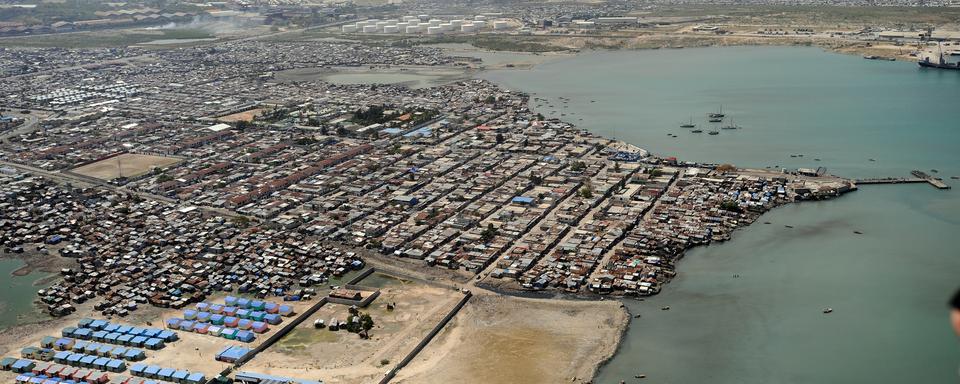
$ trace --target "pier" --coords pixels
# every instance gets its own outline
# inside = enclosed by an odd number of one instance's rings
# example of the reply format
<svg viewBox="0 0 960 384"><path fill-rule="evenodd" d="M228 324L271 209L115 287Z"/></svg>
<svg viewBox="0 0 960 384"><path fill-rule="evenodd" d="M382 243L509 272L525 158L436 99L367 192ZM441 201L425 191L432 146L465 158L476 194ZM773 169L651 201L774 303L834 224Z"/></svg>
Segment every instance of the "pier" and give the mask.
<svg viewBox="0 0 960 384"><path fill-rule="evenodd" d="M857 179L853 182L858 185L875 184L894 184L917 183L927 183L938 189L948 189L952 188L941 180L930 177L925 178L919 177L915 177L911 178L877 178Z"/></svg>

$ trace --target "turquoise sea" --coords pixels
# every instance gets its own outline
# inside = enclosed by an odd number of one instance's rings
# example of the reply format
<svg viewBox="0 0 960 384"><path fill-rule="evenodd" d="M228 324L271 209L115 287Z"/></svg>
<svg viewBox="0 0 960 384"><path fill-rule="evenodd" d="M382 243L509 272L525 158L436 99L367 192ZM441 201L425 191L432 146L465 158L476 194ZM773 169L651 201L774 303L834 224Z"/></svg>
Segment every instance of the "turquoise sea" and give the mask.
<svg viewBox="0 0 960 384"><path fill-rule="evenodd" d="M807 47L730 47L671 50L588 52L536 66L530 70L487 71L482 77L547 100L534 109L550 117L559 117L598 134L624 140L656 153L688 160L731 163L746 167L827 167L829 172L846 177L908 176L911 169L936 170L955 190L941 191L926 185L863 186L859 191L830 201L789 205L770 212L728 242L692 250L678 265L679 276L659 295L642 302L626 299L629 309L642 318L634 319L618 354L599 372L596 383L640 382L633 375L645 374L647 383L954 383L960 381L960 341L948 327L946 300L960 285L960 254L955 237L960 235L960 181L949 178L960 174L960 73L919 69L913 63L866 60ZM699 129L711 130L705 114L720 108L743 129L712 136L692 133L678 125L692 117ZM831 315L821 313L826 306L835 309Z"/></svg>

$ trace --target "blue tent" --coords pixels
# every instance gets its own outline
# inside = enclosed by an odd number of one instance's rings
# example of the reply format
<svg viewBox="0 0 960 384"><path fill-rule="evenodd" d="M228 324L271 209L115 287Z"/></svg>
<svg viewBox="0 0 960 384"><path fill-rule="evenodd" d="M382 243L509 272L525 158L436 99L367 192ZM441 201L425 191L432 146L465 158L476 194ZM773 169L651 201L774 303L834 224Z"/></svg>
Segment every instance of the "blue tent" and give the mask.
<svg viewBox="0 0 960 384"><path fill-rule="evenodd" d="M141 376L147 367L145 364L141 364L137 363L139 364L135 364L130 367L130 370L133 375Z"/></svg>
<svg viewBox="0 0 960 384"><path fill-rule="evenodd" d="M105 327L110 324L110 323L104 320L94 320L89 324L88 328L95 330L101 330Z"/></svg>
<svg viewBox="0 0 960 384"><path fill-rule="evenodd" d="M31 360L24 360L22 359L17 361L11 365L11 370L16 373L22 373L30 371L36 366Z"/></svg>
<svg viewBox="0 0 960 384"><path fill-rule="evenodd" d="M109 333L105 331L96 331L91 334L90 333L89 337L82 337L82 338L95 340L96 341L104 341L105 337L110 334ZM80 333L80 330L79 330L74 334L77 335ZM90 330L88 329L83 329L86 330Z"/></svg>
<svg viewBox="0 0 960 384"><path fill-rule="evenodd" d="M189 375L189 372L185 370L178 370L173 373L171 377L175 380L174 381L179 383L184 382Z"/></svg>
<svg viewBox="0 0 960 384"><path fill-rule="evenodd" d="M118 343L124 345L130 345L130 342L133 337L133 336L127 334L123 334L118 337L117 340Z"/></svg>
<svg viewBox="0 0 960 384"><path fill-rule="evenodd" d="M172 342L178 340L178 336L175 332L167 330L163 330L158 334L158 338L159 338L167 342Z"/></svg>
<svg viewBox="0 0 960 384"><path fill-rule="evenodd" d="M141 347L143 346L147 339L146 337L140 336L134 336L130 341L131 346Z"/></svg>
<svg viewBox="0 0 960 384"><path fill-rule="evenodd" d="M97 354L101 356L108 356L115 347L110 345L101 345L97 350Z"/></svg>
<svg viewBox="0 0 960 384"><path fill-rule="evenodd" d="M264 316L264 321L268 323L268 324L275 325L279 324L282 322L282 318L280 315L276 314L268 314Z"/></svg>
<svg viewBox="0 0 960 384"><path fill-rule="evenodd" d="M250 300L245 298L238 298L236 301L235 305L239 308L248 308L250 305ZM228 303L228 305L232 305L230 304Z"/></svg>
<svg viewBox="0 0 960 384"><path fill-rule="evenodd" d="M191 331L193 330L194 322L189 320L185 320L185 321L180 322L179 326L180 330L187 331Z"/></svg>
<svg viewBox="0 0 960 384"><path fill-rule="evenodd" d="M111 359L104 357L99 357L101 358L96 358L92 363L93 367L97 368L98 369L103 370L106 368L106 364L110 362Z"/></svg>
<svg viewBox="0 0 960 384"><path fill-rule="evenodd" d="M125 370L126 366L124 362L120 360L112 359L111 360L107 362L106 367L107 370L113 372L121 372Z"/></svg>
<svg viewBox="0 0 960 384"><path fill-rule="evenodd" d="M88 340L90 339L93 332L91 329L87 328L80 328L73 332L73 337L81 339Z"/></svg>
<svg viewBox="0 0 960 384"><path fill-rule="evenodd" d="M236 297L232 296L227 296L224 301L227 306L232 306L236 305L237 299Z"/></svg>
<svg viewBox="0 0 960 384"><path fill-rule="evenodd" d="M244 342L250 342L254 341L256 337L255 336L253 332L247 331L239 331L237 334L237 340Z"/></svg>
<svg viewBox="0 0 960 384"><path fill-rule="evenodd" d="M148 338L144 343L144 347L145 347L152 350L158 350L163 348L164 347L164 343L162 339L156 338Z"/></svg>
<svg viewBox="0 0 960 384"><path fill-rule="evenodd" d="M202 373L192 373L186 378L186 382L189 384L198 384L206 382L205 377Z"/></svg>
<svg viewBox="0 0 960 384"><path fill-rule="evenodd" d="M155 338L161 333L160 329L153 328L149 328L144 330L145 331L141 333L141 336L144 336L150 338Z"/></svg>
<svg viewBox="0 0 960 384"><path fill-rule="evenodd" d="M127 333L135 336L139 335L143 332L143 328L137 327L132 327Z"/></svg>
<svg viewBox="0 0 960 384"><path fill-rule="evenodd" d="M58 363L65 363L67 358L69 358L72 354L71 352L67 351L59 351L61 352L57 352L54 356L54 361Z"/></svg>
<svg viewBox="0 0 960 384"><path fill-rule="evenodd" d="M120 346L115 346L110 352L110 356L114 358L123 358L124 356L128 351L128 349L124 347Z"/></svg>
<svg viewBox="0 0 960 384"><path fill-rule="evenodd" d="M105 331L109 333L116 332L118 328L119 330L120 325L118 324L111 324L103 328L103 331Z"/></svg>
<svg viewBox="0 0 960 384"><path fill-rule="evenodd" d="M84 318L80 320L79 319L78 325L79 327L84 328L88 327L94 320L95 319L88 318Z"/></svg>
<svg viewBox="0 0 960 384"><path fill-rule="evenodd" d="M62 331L61 335L64 337L72 337L74 332L78 329L75 327L66 327L62 329Z"/></svg>
<svg viewBox="0 0 960 384"><path fill-rule="evenodd" d="M124 325L117 328L116 332L123 334L129 334L130 330L134 327L128 325Z"/></svg>
<svg viewBox="0 0 960 384"><path fill-rule="evenodd" d="M94 362L97 360L97 357L92 355L81 355L81 357L79 361L80 365L84 367L89 368L93 367Z"/></svg>
<svg viewBox="0 0 960 384"><path fill-rule="evenodd" d="M106 335L103 339L104 342L107 342L112 344L116 344L118 342L118 338L122 335L119 333L113 332L115 333L110 333Z"/></svg>
<svg viewBox="0 0 960 384"><path fill-rule="evenodd" d="M88 341L79 341L75 342L72 348L73 351L78 352L82 352L89 343Z"/></svg>
<svg viewBox="0 0 960 384"><path fill-rule="evenodd" d="M145 358L145 355L143 351L136 349L129 349L124 353L123 358L130 361L137 361L141 360Z"/></svg>
<svg viewBox="0 0 960 384"><path fill-rule="evenodd" d="M171 368L163 368L157 373L157 377L162 380L165 380L170 381L172 378L172 376L175 372L175 370Z"/></svg>
<svg viewBox="0 0 960 384"><path fill-rule="evenodd" d="M81 354L77 353L75 353L71 355L66 359L66 364L74 366L79 366L81 363L81 359L83 359L86 355Z"/></svg>
<svg viewBox="0 0 960 384"><path fill-rule="evenodd" d="M250 316L251 311L247 309L238 309L236 315L236 317L242 318L246 318Z"/></svg>
<svg viewBox="0 0 960 384"><path fill-rule="evenodd" d="M144 376L152 378L157 378L158 374L161 369L159 366L151 365L146 368L143 370Z"/></svg>
<svg viewBox="0 0 960 384"><path fill-rule="evenodd" d="M205 302L201 302L196 304L196 309L199 311L207 311L210 305L210 304Z"/></svg>

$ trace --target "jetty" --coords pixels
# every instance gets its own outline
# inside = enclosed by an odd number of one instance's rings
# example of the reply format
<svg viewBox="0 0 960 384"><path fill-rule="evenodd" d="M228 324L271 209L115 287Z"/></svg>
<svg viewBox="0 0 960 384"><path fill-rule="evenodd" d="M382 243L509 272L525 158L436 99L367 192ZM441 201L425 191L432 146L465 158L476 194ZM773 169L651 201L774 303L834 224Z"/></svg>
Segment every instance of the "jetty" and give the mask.
<svg viewBox="0 0 960 384"><path fill-rule="evenodd" d="M895 184L918 183L927 183L938 189L951 189L951 186L946 184L941 180L931 176L921 171L912 171L911 174L915 177L899 177L875 178L855 179L854 183L858 185L875 184Z"/></svg>

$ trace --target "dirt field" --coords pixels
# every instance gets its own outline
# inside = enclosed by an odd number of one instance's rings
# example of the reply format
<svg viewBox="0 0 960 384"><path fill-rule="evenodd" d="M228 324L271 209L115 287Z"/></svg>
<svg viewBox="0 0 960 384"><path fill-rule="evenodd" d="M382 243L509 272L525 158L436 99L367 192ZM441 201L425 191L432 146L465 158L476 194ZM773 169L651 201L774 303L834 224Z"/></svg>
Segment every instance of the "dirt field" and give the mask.
<svg viewBox="0 0 960 384"><path fill-rule="evenodd" d="M127 153L121 155L72 169L72 172L79 174L104 180L111 180L120 176L129 177L136 177L148 172L154 167L166 167L178 163L181 159L170 157Z"/></svg>
<svg viewBox="0 0 960 384"><path fill-rule="evenodd" d="M322 319L328 324L333 317L343 322L348 314L348 306L329 303L274 346L261 354L244 366L242 370L313 380L322 380L327 384L376 382L397 362L401 360L455 304L462 295L454 291L412 282L374 273L360 284L381 288L381 294L368 308L360 310L370 314L376 325L370 332L371 339L365 340L355 334L342 330L334 332L327 329L315 329L313 324L316 319ZM385 310L386 303L396 303L396 309L392 311Z"/></svg>
<svg viewBox="0 0 960 384"><path fill-rule="evenodd" d="M522 383L585 383L591 380L598 365L616 352L620 335L629 320L628 315L615 301L595 302L527 299L479 293L410 365L401 371L394 382L406 384L437 383L477 384Z"/></svg>
<svg viewBox="0 0 960 384"><path fill-rule="evenodd" d="M262 108L258 108L223 116L216 119L222 122L253 121L254 117L260 114L263 110Z"/></svg>

